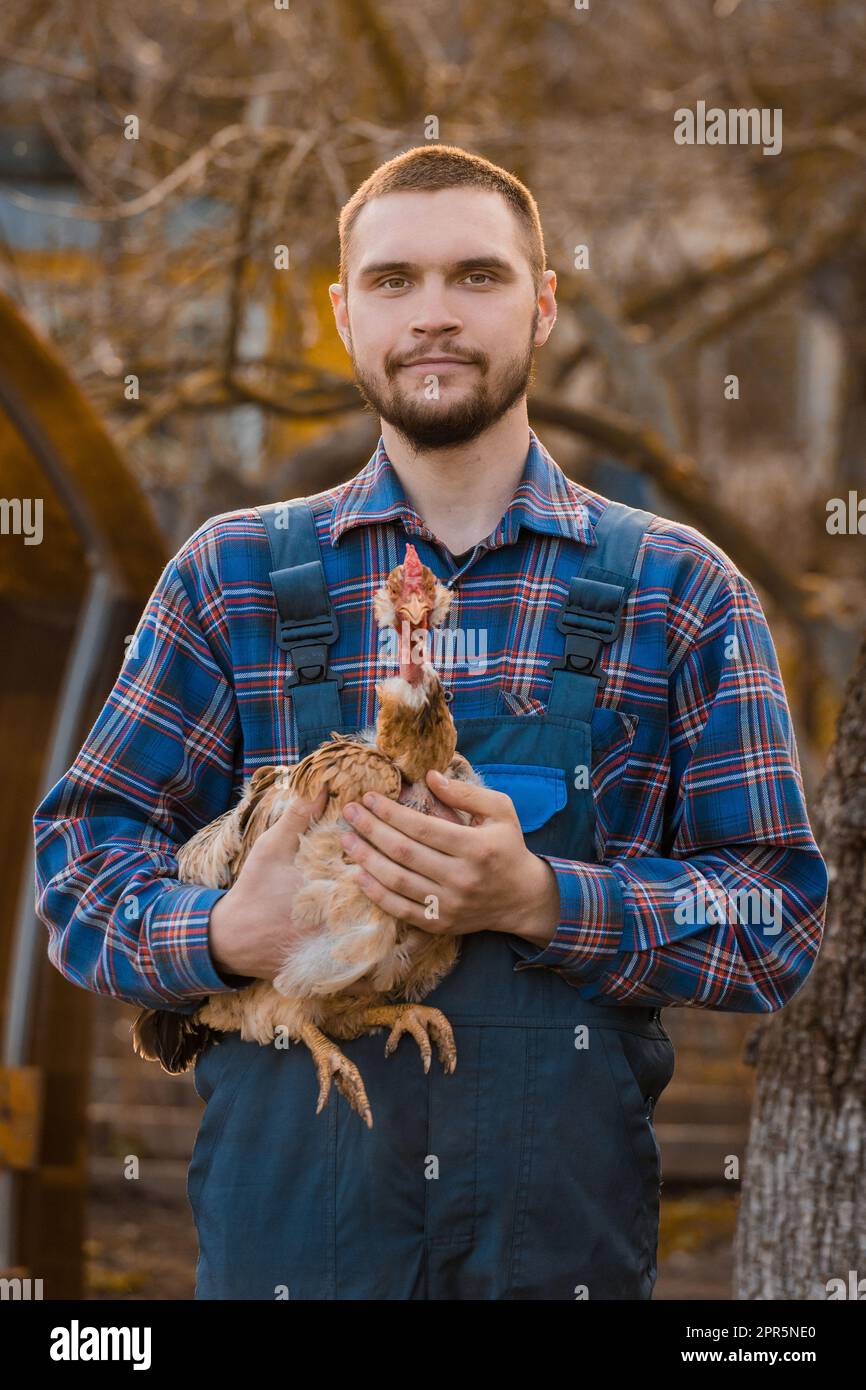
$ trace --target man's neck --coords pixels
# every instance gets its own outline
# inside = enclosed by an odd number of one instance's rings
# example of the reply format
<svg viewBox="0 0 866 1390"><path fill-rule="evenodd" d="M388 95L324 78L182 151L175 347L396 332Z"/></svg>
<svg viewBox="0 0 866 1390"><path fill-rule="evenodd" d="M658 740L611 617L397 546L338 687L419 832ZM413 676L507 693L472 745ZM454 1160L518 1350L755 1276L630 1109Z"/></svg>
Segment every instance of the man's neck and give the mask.
<svg viewBox="0 0 866 1390"><path fill-rule="evenodd" d="M449 449L413 453L392 427L382 420L382 433L387 454L409 502L435 536L453 553L461 553L488 536L501 520L523 475L530 443L528 420L524 414L522 419L510 420L506 417L470 443Z"/></svg>

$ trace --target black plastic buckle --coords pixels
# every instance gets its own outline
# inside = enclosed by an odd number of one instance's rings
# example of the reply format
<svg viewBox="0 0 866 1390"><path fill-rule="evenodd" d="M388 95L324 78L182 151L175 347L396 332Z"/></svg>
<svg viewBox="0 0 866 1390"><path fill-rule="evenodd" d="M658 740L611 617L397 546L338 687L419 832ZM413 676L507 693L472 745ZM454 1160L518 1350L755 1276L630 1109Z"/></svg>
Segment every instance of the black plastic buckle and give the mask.
<svg viewBox="0 0 866 1390"><path fill-rule="evenodd" d="M598 639L600 643L607 643L613 640L619 629L624 600L623 598L614 612L601 612L588 609L580 605L566 605L558 615L556 625L558 630L568 635L576 633Z"/></svg>
<svg viewBox="0 0 866 1390"><path fill-rule="evenodd" d="M323 621L299 622L283 622L278 619L277 625L278 635L278 644L283 650L291 651L294 646L317 643L332 644L339 636L339 629L335 617L327 617Z"/></svg>
<svg viewBox="0 0 866 1390"><path fill-rule="evenodd" d="M615 607L610 605L611 585L595 583L599 592L597 606L593 607L573 601L565 605L557 616L556 628L566 636L563 656L548 663L548 672L559 670L595 677L603 690L606 677L604 671L598 667L602 646L611 642L619 631L627 591L623 590ZM591 599L593 581L585 581Z"/></svg>
<svg viewBox="0 0 866 1390"><path fill-rule="evenodd" d="M328 646L325 644L295 645L291 650L291 664L285 683L285 694L298 685L309 685L328 680L334 682L338 690L342 689L344 682L342 674L329 670L329 659Z"/></svg>
<svg viewBox="0 0 866 1390"><path fill-rule="evenodd" d="M548 670L561 669L582 674L593 674L600 655L602 644L600 639L581 634L567 636L563 656L550 662Z"/></svg>

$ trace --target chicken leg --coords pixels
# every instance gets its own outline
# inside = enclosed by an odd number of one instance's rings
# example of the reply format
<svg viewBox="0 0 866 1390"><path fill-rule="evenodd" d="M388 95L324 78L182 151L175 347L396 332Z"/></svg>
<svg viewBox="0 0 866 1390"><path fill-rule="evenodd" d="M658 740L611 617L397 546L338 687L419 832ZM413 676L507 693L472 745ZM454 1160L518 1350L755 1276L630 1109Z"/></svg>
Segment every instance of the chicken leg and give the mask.
<svg viewBox="0 0 866 1390"><path fill-rule="evenodd" d="M373 1127L372 1112L362 1078L356 1066L346 1057L335 1043L311 1023L306 1023L300 1027L300 1036L312 1055L320 1085L316 1114L320 1113L328 1099L332 1078L354 1111L363 1119L369 1129Z"/></svg>
<svg viewBox="0 0 866 1390"><path fill-rule="evenodd" d="M410 1032L417 1042L423 1059L425 1073L429 1072L432 1055L430 1037L431 1032L437 1046L438 1054L446 1073L453 1073L456 1067L456 1046L451 1026L445 1015L437 1008L416 1004L405 1003L392 1005L376 1005L365 1008L358 1021L358 1032L367 1032L379 1026L391 1026L391 1031L385 1047L385 1055L389 1056L395 1048L404 1032Z"/></svg>

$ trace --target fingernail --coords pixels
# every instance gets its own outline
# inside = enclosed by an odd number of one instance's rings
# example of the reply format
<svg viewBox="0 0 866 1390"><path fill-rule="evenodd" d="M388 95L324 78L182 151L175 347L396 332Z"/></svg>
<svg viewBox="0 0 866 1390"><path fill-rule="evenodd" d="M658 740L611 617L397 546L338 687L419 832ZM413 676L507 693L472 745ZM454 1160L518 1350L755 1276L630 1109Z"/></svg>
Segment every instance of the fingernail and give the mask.
<svg viewBox="0 0 866 1390"><path fill-rule="evenodd" d="M358 812L358 807L353 803L349 803L344 809L344 816L350 821L354 821Z"/></svg>

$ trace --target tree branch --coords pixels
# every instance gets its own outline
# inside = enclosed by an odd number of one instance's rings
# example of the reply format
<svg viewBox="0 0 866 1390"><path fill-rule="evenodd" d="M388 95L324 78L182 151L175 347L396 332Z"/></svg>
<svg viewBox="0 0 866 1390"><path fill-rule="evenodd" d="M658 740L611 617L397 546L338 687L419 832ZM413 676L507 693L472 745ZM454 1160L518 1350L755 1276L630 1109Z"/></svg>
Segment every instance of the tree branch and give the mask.
<svg viewBox="0 0 866 1390"><path fill-rule="evenodd" d="M614 412L597 408L590 411L541 397L530 398L530 418L538 423L559 427L591 441L614 454L621 461L649 477L705 531L715 543L764 588L781 611L798 627L810 626L824 609L821 596L804 584L758 541L745 524L715 500L705 479L698 473L689 455L672 453L655 430Z"/></svg>

